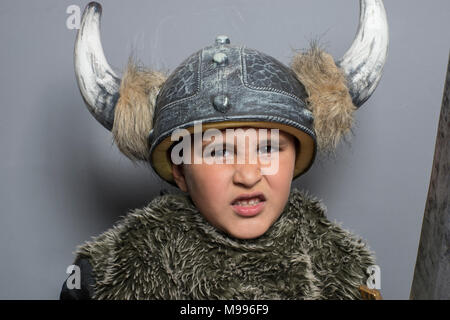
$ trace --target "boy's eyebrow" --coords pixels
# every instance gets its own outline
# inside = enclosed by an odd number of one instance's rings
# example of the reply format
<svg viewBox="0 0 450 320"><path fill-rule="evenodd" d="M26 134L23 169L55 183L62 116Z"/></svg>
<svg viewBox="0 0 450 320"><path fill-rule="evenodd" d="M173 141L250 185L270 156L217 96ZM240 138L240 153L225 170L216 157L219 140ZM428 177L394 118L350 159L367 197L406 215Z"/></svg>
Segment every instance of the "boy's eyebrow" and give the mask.
<svg viewBox="0 0 450 320"><path fill-rule="evenodd" d="M206 141L204 140L202 140L202 145L203 147L211 143L213 143L217 141L215 140L211 139ZM225 139L222 139L223 144L225 141Z"/></svg>
<svg viewBox="0 0 450 320"><path fill-rule="evenodd" d="M285 144L287 143L287 139L281 136L279 136L278 140L278 144L283 145L281 144ZM270 142L271 144L272 140L273 139L267 138L269 139L266 139L260 142L264 142L266 143Z"/></svg>

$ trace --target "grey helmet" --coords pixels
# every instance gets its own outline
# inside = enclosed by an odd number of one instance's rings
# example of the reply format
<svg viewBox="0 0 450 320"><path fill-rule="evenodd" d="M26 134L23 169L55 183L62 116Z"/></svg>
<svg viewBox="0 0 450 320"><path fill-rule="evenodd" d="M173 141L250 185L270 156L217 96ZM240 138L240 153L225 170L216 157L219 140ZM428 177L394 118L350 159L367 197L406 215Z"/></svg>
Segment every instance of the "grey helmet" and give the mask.
<svg viewBox="0 0 450 320"><path fill-rule="evenodd" d="M294 178L308 170L315 159L317 147L316 131L322 131L337 126L330 122L328 114L339 113L337 127L342 127L342 114L346 114L360 106L370 97L380 80L388 49L388 30L385 10L381 0L361 0L360 24L354 42L348 52L336 64L315 49L312 54L298 55L298 61L290 67L259 51L241 46L232 45L227 36L218 36L213 44L191 55L166 78L150 71L142 74L145 80L138 76L140 71L133 68L132 76L127 72L123 79L119 78L108 65L102 49L99 33L101 6L93 1L85 9L75 45L75 69L79 87L88 108L98 121L115 134L115 139L121 151L134 160L149 161L158 175L173 185L169 150L173 143L171 136L174 130L183 128L191 131L195 123L201 121L203 130L210 128L250 127L277 128L294 136L299 142L295 167ZM125 128L126 121L137 121L130 124L128 129L113 130L115 126ZM336 81L343 82L339 93L333 86ZM327 134L333 139L338 135L334 130ZM339 111L326 109L332 104L336 105ZM316 118L320 118L321 130L317 129ZM134 109L146 109L145 116ZM351 105L344 110L339 109L344 104ZM133 106L144 103L144 108ZM124 117L119 114L135 113ZM143 127L137 133L135 127ZM131 146L129 140L134 140ZM327 81L332 83L323 85Z"/></svg>
<svg viewBox="0 0 450 320"><path fill-rule="evenodd" d="M296 175L306 170L312 162L316 147L312 113L306 107L305 99L307 95L305 89L292 70L273 58L255 50L231 45L227 37L221 36L216 39L216 43L195 53L188 58L169 76L157 97L152 130L149 141L151 147L150 152L153 168L165 178L169 176L171 168L164 168L165 160L161 163L157 160L164 155L168 156L167 151L171 144L171 133L176 129L194 127L195 121L201 121L203 130L212 127L220 129L243 126L268 128L273 127L293 134L300 142Z"/></svg>

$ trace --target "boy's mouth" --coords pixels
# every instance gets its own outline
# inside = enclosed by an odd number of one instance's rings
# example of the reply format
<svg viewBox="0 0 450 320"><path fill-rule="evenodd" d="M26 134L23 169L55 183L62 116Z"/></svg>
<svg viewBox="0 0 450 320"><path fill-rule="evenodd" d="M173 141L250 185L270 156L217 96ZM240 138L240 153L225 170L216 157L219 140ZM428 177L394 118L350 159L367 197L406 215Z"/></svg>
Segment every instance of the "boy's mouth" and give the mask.
<svg viewBox="0 0 450 320"><path fill-rule="evenodd" d="M252 217L258 215L263 209L265 205L266 199L263 193L259 192L255 192L250 194L242 194L233 200L231 204L234 212L239 215L243 217Z"/></svg>
<svg viewBox="0 0 450 320"><path fill-rule="evenodd" d="M246 194L242 194L233 200L231 204L233 205L246 206L253 206L261 202L267 201L263 193L259 192L253 192L255 193Z"/></svg>
<svg viewBox="0 0 450 320"><path fill-rule="evenodd" d="M233 205L242 206L253 206L263 201L258 198L252 198L252 199L237 201L233 203Z"/></svg>
<svg viewBox="0 0 450 320"><path fill-rule="evenodd" d="M240 216L249 217L257 215L263 210L266 200L265 195L259 192L248 194L243 194L234 199L231 204L234 211Z"/></svg>

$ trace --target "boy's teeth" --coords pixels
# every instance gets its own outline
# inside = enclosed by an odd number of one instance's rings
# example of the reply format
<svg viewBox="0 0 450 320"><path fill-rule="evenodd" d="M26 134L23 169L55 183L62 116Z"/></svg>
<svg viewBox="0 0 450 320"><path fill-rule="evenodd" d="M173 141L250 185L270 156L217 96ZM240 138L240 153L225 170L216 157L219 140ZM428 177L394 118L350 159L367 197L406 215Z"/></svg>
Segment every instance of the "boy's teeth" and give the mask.
<svg viewBox="0 0 450 320"><path fill-rule="evenodd" d="M253 198L255 199L247 200L242 200L237 202L236 204L240 206L251 206L256 204L260 202L260 199L258 198Z"/></svg>

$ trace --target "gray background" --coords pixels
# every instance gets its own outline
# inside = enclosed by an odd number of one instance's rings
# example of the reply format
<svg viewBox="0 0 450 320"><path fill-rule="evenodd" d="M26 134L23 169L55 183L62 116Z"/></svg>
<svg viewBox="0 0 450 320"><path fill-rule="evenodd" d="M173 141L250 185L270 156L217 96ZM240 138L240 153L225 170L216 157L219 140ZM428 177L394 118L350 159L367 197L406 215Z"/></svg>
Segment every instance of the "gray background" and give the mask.
<svg viewBox="0 0 450 320"><path fill-rule="evenodd" d="M160 181L154 173L143 167L136 167L113 147L110 133L94 120L84 106L75 81L72 54L76 31L66 29L66 8L73 3L83 8L88 1L23 1L1 0L0 5L0 94L1 100L0 137L1 151L0 176L0 299L56 299L66 275L66 267L74 261L72 253L77 245L109 228L127 210L144 205L168 185ZM335 159L318 161L308 173L294 182L294 186L307 189L327 204L330 219L342 222L344 227L364 237L375 252L381 269L382 295L387 299L408 299L410 291L433 157L437 127L450 44L450 1L386 0L385 4L390 25L390 48L383 78L375 94L356 114L356 124L351 144L341 145ZM287 64L293 54L292 48L307 48L310 39L319 39L336 59L341 57L350 45L357 28L359 11L358 1L310 0L297 1L215 0L169 1L103 1L102 38L106 56L116 70L122 70L132 49L143 62L158 69L171 70L194 51L212 43L217 34L228 34L234 44L245 44L275 57Z"/></svg>

